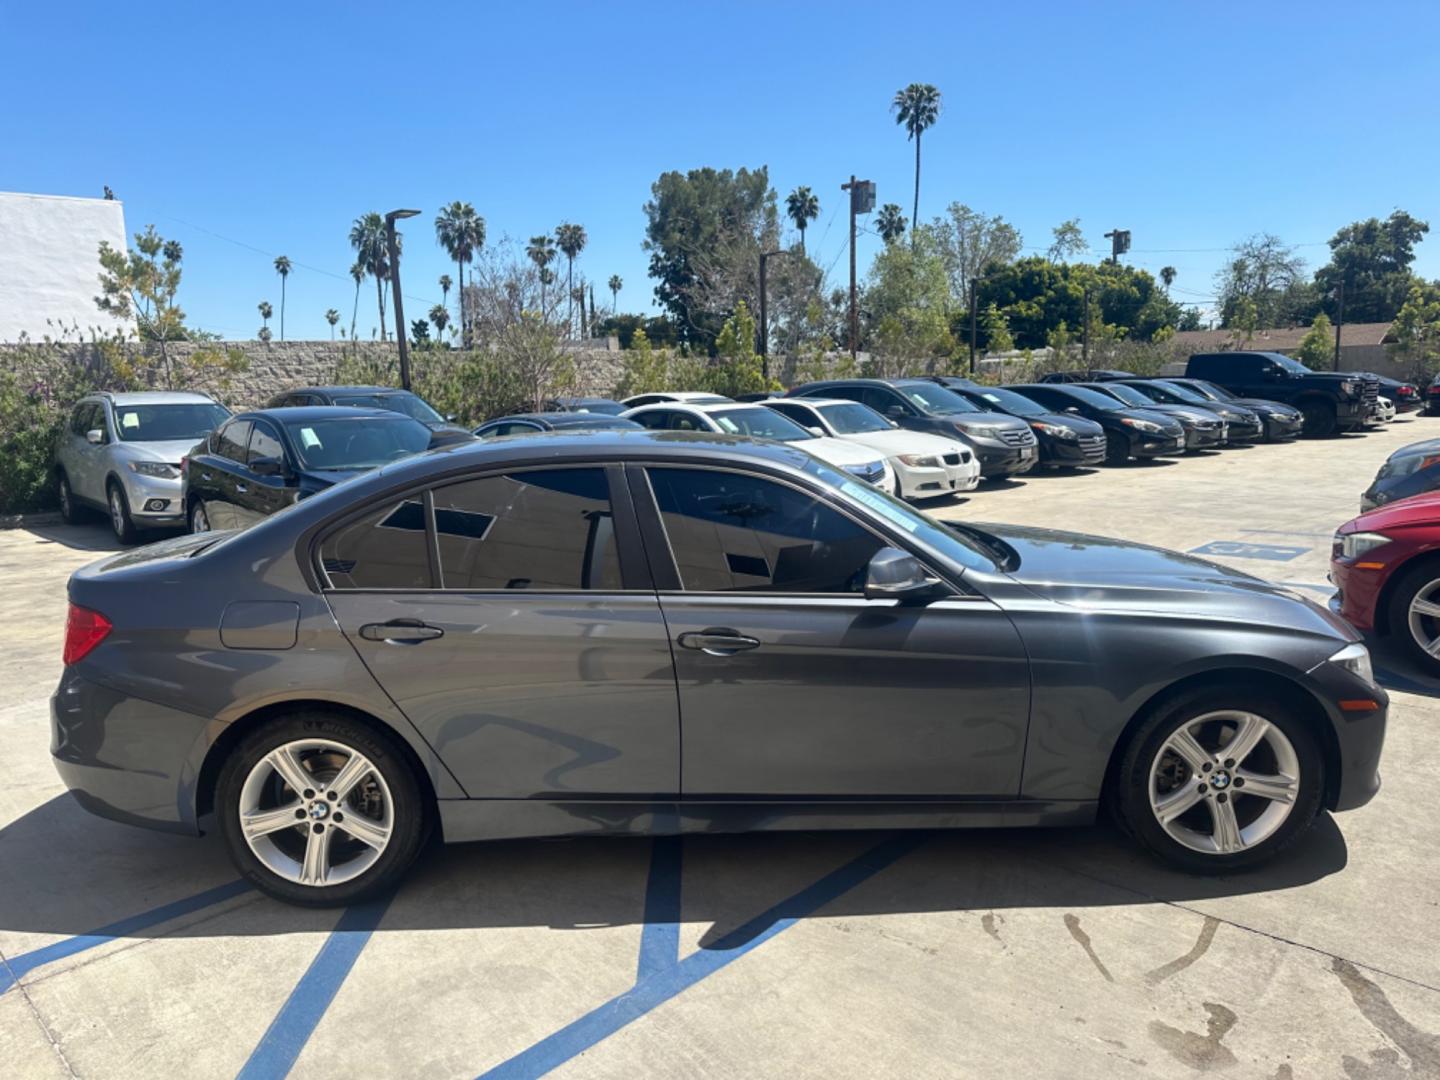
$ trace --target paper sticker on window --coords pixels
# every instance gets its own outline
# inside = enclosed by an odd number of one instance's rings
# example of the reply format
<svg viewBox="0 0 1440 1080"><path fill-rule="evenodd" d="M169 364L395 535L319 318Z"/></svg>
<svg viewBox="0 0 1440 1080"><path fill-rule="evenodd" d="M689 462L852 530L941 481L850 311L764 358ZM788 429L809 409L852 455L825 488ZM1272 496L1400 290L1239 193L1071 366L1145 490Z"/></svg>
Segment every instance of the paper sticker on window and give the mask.
<svg viewBox="0 0 1440 1080"><path fill-rule="evenodd" d="M121 414L121 425L122 429L138 429L140 425L140 418L137 412L126 412Z"/></svg>
<svg viewBox="0 0 1440 1080"><path fill-rule="evenodd" d="M873 488L853 481L845 481L842 485L842 491L883 516L894 524L912 533L919 529L920 522L908 515L902 508L895 506L882 496L876 493Z"/></svg>
<svg viewBox="0 0 1440 1080"><path fill-rule="evenodd" d="M317 448L321 446L321 441L313 428L307 427L302 427L300 432L302 444L305 449Z"/></svg>

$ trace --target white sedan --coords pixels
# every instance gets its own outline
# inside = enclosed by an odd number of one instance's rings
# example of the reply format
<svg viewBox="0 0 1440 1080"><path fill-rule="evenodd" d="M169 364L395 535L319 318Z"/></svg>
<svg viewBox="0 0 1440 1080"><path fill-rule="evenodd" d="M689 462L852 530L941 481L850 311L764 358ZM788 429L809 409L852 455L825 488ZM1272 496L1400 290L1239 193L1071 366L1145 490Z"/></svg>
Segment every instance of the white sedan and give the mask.
<svg viewBox="0 0 1440 1080"><path fill-rule="evenodd" d="M885 455L897 478L897 494L906 499L932 498L975 489L981 478L980 464L970 448L956 441L937 435L900 428L872 408L850 400L818 398L784 398L764 401L763 405L818 433L866 446Z"/></svg>
<svg viewBox="0 0 1440 1080"><path fill-rule="evenodd" d="M764 405L724 401L716 403L675 402L646 405L628 410L620 415L653 430L697 431L762 438L793 443L825 462L887 491L895 490L895 474L884 456L875 450L847 440L818 435Z"/></svg>

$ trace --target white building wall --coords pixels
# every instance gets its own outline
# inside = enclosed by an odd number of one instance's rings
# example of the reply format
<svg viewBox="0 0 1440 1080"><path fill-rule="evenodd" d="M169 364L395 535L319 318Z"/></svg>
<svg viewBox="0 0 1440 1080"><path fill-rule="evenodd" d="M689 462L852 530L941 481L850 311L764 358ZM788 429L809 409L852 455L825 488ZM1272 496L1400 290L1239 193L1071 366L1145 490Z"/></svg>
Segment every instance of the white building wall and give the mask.
<svg viewBox="0 0 1440 1080"><path fill-rule="evenodd" d="M122 202L111 200L0 192L0 342L15 342L24 333L34 340L57 336L77 325L86 338L93 327L106 334L119 330L133 331L133 326L99 311L93 299L100 293L98 251L102 239L121 250L127 250Z"/></svg>

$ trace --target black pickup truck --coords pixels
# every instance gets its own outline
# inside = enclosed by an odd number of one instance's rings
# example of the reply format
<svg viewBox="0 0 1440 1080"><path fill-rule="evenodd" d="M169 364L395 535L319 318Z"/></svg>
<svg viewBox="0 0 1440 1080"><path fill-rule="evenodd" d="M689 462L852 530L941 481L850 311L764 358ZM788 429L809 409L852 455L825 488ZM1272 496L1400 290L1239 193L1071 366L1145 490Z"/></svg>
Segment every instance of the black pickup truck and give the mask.
<svg viewBox="0 0 1440 1080"><path fill-rule="evenodd" d="M1304 417L1304 434L1323 435L1358 429L1364 425L1374 410L1378 394L1378 379L1362 373L1316 372L1280 353L1256 351L1229 351L1191 355L1187 364L1186 377L1215 383L1239 397L1257 398L1287 403L1300 410Z"/></svg>

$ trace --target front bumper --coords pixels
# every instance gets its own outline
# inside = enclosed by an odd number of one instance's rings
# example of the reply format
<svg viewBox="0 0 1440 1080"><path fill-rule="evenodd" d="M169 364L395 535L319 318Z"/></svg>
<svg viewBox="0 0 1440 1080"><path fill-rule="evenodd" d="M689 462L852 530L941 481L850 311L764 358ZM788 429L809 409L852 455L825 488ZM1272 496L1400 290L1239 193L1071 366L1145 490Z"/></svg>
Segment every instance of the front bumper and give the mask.
<svg viewBox="0 0 1440 1080"><path fill-rule="evenodd" d="M1185 427L1185 442L1187 450L1193 450L1209 448L1219 446L1226 440L1227 432L1227 425L1222 424L1211 428L1202 428L1196 425L1190 425Z"/></svg>
<svg viewBox="0 0 1440 1080"><path fill-rule="evenodd" d="M1038 445L1033 443L1028 446L1016 447L997 443L993 444L975 442L973 446L973 452L980 465L980 475L987 479L1009 476L1025 472L1033 468L1039 458Z"/></svg>
<svg viewBox="0 0 1440 1080"><path fill-rule="evenodd" d="M1085 439L1064 439L1052 437L1042 437L1040 445L1041 449L1041 463L1045 465L1067 467L1081 467L1099 465L1105 461L1107 444L1106 437L1102 436Z"/></svg>
<svg viewBox="0 0 1440 1080"><path fill-rule="evenodd" d="M912 466L895 459L890 459L897 481L901 498L920 499L940 497L954 493L973 490L979 484L980 472L976 458L967 452L968 460L951 465L943 463L938 466ZM959 458L959 451L954 456Z"/></svg>
<svg viewBox="0 0 1440 1080"><path fill-rule="evenodd" d="M1130 437L1130 456L1145 458L1182 454L1188 449L1186 435L1175 436L1162 433L1137 432Z"/></svg>
<svg viewBox="0 0 1440 1080"><path fill-rule="evenodd" d="M184 523L186 519L182 496L182 482L180 478L148 477L124 468L121 478L128 500L132 519L140 526L160 526Z"/></svg>
<svg viewBox="0 0 1440 1080"><path fill-rule="evenodd" d="M1263 418L1266 439L1273 442L1298 438L1303 428L1303 417L1271 414Z"/></svg>
<svg viewBox="0 0 1440 1080"><path fill-rule="evenodd" d="M1263 422L1258 420L1253 422L1230 420L1228 426L1227 436L1225 441L1227 445L1255 441L1261 439L1265 432L1265 426Z"/></svg>
<svg viewBox="0 0 1440 1080"><path fill-rule="evenodd" d="M210 720L123 694L78 675L75 668L66 668L51 702L51 753L58 775L85 809L102 817L148 828L194 835L199 832L196 822L196 787Z"/></svg>
<svg viewBox="0 0 1440 1080"><path fill-rule="evenodd" d="M1388 578L1388 569L1375 569L1357 568L1353 562L1333 557L1330 566L1329 579L1336 587L1340 616L1360 631L1377 632L1379 619L1377 610L1379 597Z"/></svg>
<svg viewBox="0 0 1440 1080"><path fill-rule="evenodd" d="M1366 683L1337 665L1324 662L1309 673L1326 706L1335 738L1333 749L1338 752L1338 775L1330 777L1327 804L1331 810L1344 811L1357 808L1369 802L1380 789L1379 766L1386 732L1389 698L1385 691L1376 685ZM1379 707L1360 711L1346 711L1341 702L1371 700Z"/></svg>

